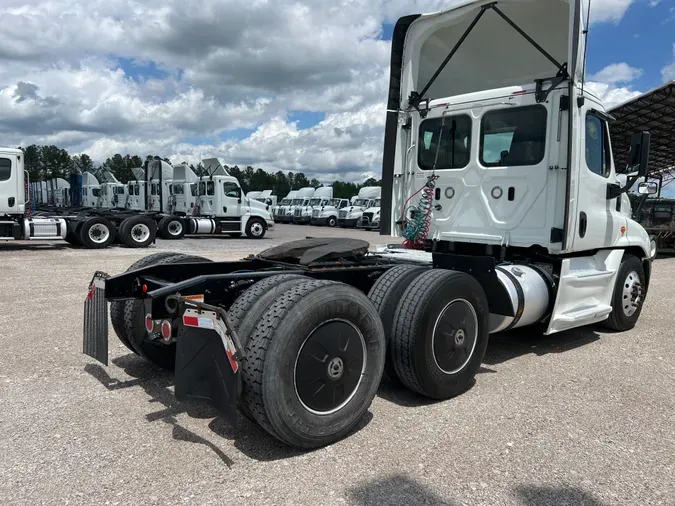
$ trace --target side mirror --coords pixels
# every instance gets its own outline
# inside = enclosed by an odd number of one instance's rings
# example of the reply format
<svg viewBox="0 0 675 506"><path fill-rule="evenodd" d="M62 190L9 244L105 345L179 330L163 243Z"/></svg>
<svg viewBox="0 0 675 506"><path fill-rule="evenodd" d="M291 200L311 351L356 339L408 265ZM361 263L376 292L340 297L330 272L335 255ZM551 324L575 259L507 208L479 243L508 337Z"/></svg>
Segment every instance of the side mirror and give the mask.
<svg viewBox="0 0 675 506"><path fill-rule="evenodd" d="M658 193L658 184L655 182L643 182L638 184L638 193L642 195L652 195Z"/></svg>
<svg viewBox="0 0 675 506"><path fill-rule="evenodd" d="M640 132L632 135L631 141L631 145L628 157L628 166L625 172L629 174L637 172L639 178L640 177L646 176L648 167L650 148L650 132Z"/></svg>

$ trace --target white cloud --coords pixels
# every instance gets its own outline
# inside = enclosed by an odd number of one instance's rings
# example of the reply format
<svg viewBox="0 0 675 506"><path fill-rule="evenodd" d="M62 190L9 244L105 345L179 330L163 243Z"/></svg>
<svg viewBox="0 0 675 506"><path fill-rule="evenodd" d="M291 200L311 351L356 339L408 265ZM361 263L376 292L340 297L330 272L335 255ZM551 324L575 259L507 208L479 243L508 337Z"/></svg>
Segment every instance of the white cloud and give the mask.
<svg viewBox="0 0 675 506"><path fill-rule="evenodd" d="M673 62L670 64L665 66L661 71L662 77L664 82L667 82L675 80L675 44L673 44Z"/></svg>
<svg viewBox="0 0 675 506"><path fill-rule="evenodd" d="M600 98L607 109L611 108L642 94L642 92L629 89L625 87L617 87L611 84L588 81L585 83L585 87L592 93L596 95Z"/></svg>
<svg viewBox="0 0 675 506"><path fill-rule="evenodd" d="M455 0L421 0L412 3L404 0L303 0L142 0L3 0L0 11L3 27L0 34L0 131L4 144L19 145L54 143L74 153L86 152L99 162L117 152L144 155L148 153L196 162L202 157L219 156L225 163L251 164L272 170L301 171L327 179L339 176L358 180L380 172L391 45L380 39L381 22L394 23L399 16L415 12L431 12L446 8ZM592 22L618 22L631 4L632 0L593 0ZM623 77L600 77L595 89L613 100L636 92L615 85L627 81L625 71ZM120 57L142 66L152 62L161 72L145 80L134 79L135 72L125 73L117 63ZM324 111L325 120L310 129L301 129L289 119L291 111ZM220 141L232 130L244 128L253 132L247 139ZM215 138L215 144L183 142L187 138Z"/></svg>
<svg viewBox="0 0 675 506"><path fill-rule="evenodd" d="M644 73L643 69L636 68L632 67L626 63L615 63L607 66L601 70L599 72L587 77L591 80L609 84L628 83L640 78Z"/></svg>

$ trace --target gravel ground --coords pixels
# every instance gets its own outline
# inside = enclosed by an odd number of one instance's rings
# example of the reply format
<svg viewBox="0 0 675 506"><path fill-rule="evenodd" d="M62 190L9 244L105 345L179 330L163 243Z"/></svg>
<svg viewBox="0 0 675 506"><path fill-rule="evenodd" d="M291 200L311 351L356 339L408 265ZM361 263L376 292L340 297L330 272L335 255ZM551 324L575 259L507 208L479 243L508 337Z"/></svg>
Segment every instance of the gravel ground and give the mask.
<svg viewBox="0 0 675 506"><path fill-rule="evenodd" d="M87 284L96 268L115 274L151 251L169 249L201 254L217 260L235 259L290 239L331 234L367 238L373 245L392 241L373 233L282 225L262 241L206 238L170 242L160 241L148 252L115 247L102 251L78 250L58 245L0 244L1 267L0 316L0 504L41 504L160 505L179 504L436 505L675 505L675 349L672 345L673 316L667 306L675 297L675 258L656 261L652 289L636 330L615 335L594 327L544 338L524 331L493 337L476 384L465 394L447 402L429 402L385 382L357 432L334 445L307 454L284 446L244 418L232 429L208 407L175 402L171 378L128 352L115 338L111 339L111 365L105 368L82 354L82 309Z"/></svg>

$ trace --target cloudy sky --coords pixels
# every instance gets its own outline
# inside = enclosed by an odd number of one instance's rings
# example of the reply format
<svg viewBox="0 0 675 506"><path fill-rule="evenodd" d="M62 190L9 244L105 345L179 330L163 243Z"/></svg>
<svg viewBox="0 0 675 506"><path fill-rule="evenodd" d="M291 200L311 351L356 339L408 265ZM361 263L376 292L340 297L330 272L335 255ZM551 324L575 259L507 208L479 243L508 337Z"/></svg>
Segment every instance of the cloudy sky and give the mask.
<svg viewBox="0 0 675 506"><path fill-rule="evenodd" d="M285 0L1 0L0 5L0 145L56 144L75 154L86 151L97 163L116 153L158 154L176 161L198 162L202 158L217 156L225 163L262 167L269 170L302 171L321 180L379 178L392 28L397 18L405 14L434 11L452 4L452 0L308 0L297 2ZM675 0L593 0L588 62L589 85L612 105L675 78Z"/></svg>

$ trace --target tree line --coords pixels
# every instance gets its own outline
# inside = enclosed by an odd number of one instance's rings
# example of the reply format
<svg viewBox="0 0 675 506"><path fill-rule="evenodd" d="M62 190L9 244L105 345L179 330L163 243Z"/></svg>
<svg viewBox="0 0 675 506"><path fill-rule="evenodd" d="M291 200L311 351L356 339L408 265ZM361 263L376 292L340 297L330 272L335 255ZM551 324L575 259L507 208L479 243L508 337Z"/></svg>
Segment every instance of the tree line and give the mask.
<svg viewBox="0 0 675 506"><path fill-rule="evenodd" d="M106 170L113 174L118 181L126 183L135 179L131 169L141 167L145 160L155 159L155 155L148 155L144 158L137 155L117 154L108 158L97 167L90 156L86 154L71 156L65 149L52 145L31 145L26 147L20 147L24 154L24 168L29 174L31 181L46 180L59 177L69 180L70 175L87 171L97 176ZM271 173L262 169L249 166L242 168L236 165L232 166L223 165L229 174L238 179L244 193L251 191L273 190L280 200L291 191L306 187L320 187L324 185L315 178L309 179L303 172L282 172ZM345 182L337 180L332 182L334 198L348 198L358 193L359 189L365 186L381 186L381 180L370 178L361 183ZM207 169L200 163L196 165L183 162L187 165L199 176L208 176ZM172 164L168 158L162 158L165 162Z"/></svg>

